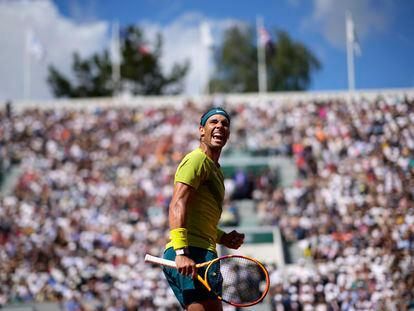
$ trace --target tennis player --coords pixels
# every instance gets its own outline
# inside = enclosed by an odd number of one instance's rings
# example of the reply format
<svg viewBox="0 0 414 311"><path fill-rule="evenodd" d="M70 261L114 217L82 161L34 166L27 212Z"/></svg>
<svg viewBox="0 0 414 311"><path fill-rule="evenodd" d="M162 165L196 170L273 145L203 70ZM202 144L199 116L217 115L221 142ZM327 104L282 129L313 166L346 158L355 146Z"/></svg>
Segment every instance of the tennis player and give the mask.
<svg viewBox="0 0 414 311"><path fill-rule="evenodd" d="M222 149L226 144L230 134L230 116L224 109L217 107L209 110L202 115L199 126L200 142L199 147L186 155L179 165L175 175L173 196L169 208L170 241L166 246L164 258L175 261L178 269L162 268L169 284L183 308L190 311L203 310L222 310L222 303L202 285L196 278L196 263L206 262L217 258L216 245L218 243L232 249L237 249L244 243L244 235L234 230L228 234L217 228L221 213L225 190L224 185L224 177L220 167L219 160Z"/></svg>

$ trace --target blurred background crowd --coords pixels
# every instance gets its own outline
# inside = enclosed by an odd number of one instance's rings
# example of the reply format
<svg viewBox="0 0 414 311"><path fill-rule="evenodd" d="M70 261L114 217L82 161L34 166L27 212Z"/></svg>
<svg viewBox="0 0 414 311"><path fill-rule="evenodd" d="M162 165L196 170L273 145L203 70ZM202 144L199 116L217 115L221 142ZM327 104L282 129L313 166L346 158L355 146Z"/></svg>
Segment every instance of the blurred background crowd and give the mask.
<svg viewBox="0 0 414 311"><path fill-rule="evenodd" d="M159 268L149 266L143 262L145 253L161 255L168 236L168 205L172 194L173 176L177 165L185 153L198 146L198 118L206 108L189 101L180 110L171 105L156 108L143 106L76 110L66 109L27 109L17 113L10 109L0 111L0 139L1 169L4 177L17 163L21 172L12 191L0 197L0 304L52 301L60 303L65 310L180 310ZM268 263L272 287L267 298L274 310L414 310L414 100L401 96L384 96L373 99L359 98L352 101L340 99L297 101L283 104L269 101L254 105L248 102L222 103L232 116L230 139L224 153L243 152L268 156L289 156L297 167L298 175L294 183L282 188L275 173L265 170L253 175L241 171L226 177L228 210L232 201L244 198L253 200L261 225L280 227L284 240L298 244L303 256L294 268L283 271L275 264Z"/></svg>

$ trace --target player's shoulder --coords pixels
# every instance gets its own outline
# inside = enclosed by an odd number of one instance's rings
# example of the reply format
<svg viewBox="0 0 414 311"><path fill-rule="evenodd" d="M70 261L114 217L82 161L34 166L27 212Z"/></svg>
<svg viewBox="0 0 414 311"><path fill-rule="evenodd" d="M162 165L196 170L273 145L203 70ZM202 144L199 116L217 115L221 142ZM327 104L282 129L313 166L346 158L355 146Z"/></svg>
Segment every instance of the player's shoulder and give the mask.
<svg viewBox="0 0 414 311"><path fill-rule="evenodd" d="M192 151L185 155L179 166L180 169L186 169L184 168L191 169L207 169L210 167L208 157L200 148L199 148Z"/></svg>
<svg viewBox="0 0 414 311"><path fill-rule="evenodd" d="M204 161L207 157L207 155L199 148L197 148L187 154L184 158L184 160L199 161Z"/></svg>

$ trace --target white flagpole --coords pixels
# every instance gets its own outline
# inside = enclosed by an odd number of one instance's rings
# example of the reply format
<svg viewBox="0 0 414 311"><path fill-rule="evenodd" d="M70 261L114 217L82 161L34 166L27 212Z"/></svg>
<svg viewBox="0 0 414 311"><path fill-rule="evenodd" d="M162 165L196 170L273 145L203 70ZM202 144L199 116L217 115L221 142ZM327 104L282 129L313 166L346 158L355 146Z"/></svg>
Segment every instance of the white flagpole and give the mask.
<svg viewBox="0 0 414 311"><path fill-rule="evenodd" d="M121 57L119 33L119 24L118 22L114 22L112 26L111 51L112 79L114 92L112 93L115 95L118 93L120 85L120 73Z"/></svg>
<svg viewBox="0 0 414 311"><path fill-rule="evenodd" d="M29 50L29 46L31 38L30 36L31 36L30 30L26 30L24 37L23 68L23 95L24 99L30 99L31 94L31 54Z"/></svg>
<svg viewBox="0 0 414 311"><path fill-rule="evenodd" d="M209 23L205 22L204 22L200 24L200 33L202 46L204 47L206 51L206 55L205 62L207 69L207 81L205 89L206 94L209 95L211 92L210 88L211 66L211 58L214 46L214 41L212 36L210 27Z"/></svg>
<svg viewBox="0 0 414 311"><path fill-rule="evenodd" d="M258 89L259 93L266 93L267 91L267 82L266 61L265 46L261 39L260 30L264 27L263 24L263 18L259 16L258 16L256 20L257 42L257 47L258 69Z"/></svg>
<svg viewBox="0 0 414 311"><path fill-rule="evenodd" d="M346 10L346 33L347 55L347 60L348 82L348 88L349 92L353 92L355 89L355 81L354 58L354 27L352 17L350 12Z"/></svg>

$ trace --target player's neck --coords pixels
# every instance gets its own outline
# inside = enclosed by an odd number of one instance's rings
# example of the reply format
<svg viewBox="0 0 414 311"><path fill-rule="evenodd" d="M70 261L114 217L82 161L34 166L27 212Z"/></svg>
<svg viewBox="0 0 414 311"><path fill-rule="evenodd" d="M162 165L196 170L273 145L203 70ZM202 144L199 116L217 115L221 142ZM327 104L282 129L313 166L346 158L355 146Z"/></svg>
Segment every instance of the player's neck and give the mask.
<svg viewBox="0 0 414 311"><path fill-rule="evenodd" d="M222 148L211 148L207 145L201 141L199 149L200 148L219 168L219 160L221 153Z"/></svg>

